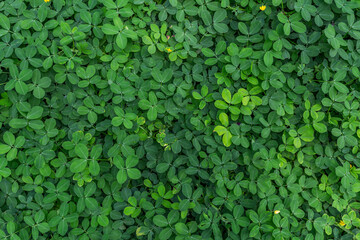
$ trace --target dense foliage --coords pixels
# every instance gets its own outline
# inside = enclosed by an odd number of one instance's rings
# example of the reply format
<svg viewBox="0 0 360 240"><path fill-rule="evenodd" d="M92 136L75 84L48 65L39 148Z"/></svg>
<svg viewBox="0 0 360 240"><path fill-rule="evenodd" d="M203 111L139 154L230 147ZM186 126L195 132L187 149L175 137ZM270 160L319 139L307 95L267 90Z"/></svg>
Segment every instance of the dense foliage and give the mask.
<svg viewBox="0 0 360 240"><path fill-rule="evenodd" d="M159 239L307 239L360 239L360 180L360 150L360 15L358 2L346 0L166 0L2 0L0 7L0 239L22 240L31 239Z"/></svg>

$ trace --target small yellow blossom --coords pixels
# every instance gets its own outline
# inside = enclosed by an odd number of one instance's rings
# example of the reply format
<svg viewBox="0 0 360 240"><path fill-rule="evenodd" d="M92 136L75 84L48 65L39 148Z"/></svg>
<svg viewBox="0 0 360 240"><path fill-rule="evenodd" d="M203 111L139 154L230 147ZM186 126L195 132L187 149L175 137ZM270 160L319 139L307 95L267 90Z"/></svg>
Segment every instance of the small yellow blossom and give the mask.
<svg viewBox="0 0 360 240"><path fill-rule="evenodd" d="M353 167L350 163L350 168L352 168Z"/></svg>
<svg viewBox="0 0 360 240"><path fill-rule="evenodd" d="M341 226L345 226L345 224L343 220L340 220L339 225Z"/></svg>
<svg viewBox="0 0 360 240"><path fill-rule="evenodd" d="M51 1L49 0L44 0L45 3L46 1L46 3Z"/></svg>
<svg viewBox="0 0 360 240"><path fill-rule="evenodd" d="M274 212L275 214L279 214L280 212L280 210L275 210Z"/></svg>
<svg viewBox="0 0 360 240"><path fill-rule="evenodd" d="M166 51L170 53L171 52L172 52L171 48L167 47L169 48L165 48Z"/></svg>
<svg viewBox="0 0 360 240"><path fill-rule="evenodd" d="M265 7L267 6L263 5L261 7L260 5L260 10L263 11L267 8Z"/></svg>

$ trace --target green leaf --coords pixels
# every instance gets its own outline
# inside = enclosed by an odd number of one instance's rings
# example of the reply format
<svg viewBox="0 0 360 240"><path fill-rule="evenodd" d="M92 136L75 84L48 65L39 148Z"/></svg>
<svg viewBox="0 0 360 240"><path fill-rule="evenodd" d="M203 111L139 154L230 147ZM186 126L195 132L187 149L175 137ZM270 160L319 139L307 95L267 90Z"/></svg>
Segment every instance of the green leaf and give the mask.
<svg viewBox="0 0 360 240"><path fill-rule="evenodd" d="M251 237L255 237L260 231L259 232L259 227L260 226L257 225L253 226L250 232L249 236Z"/></svg>
<svg viewBox="0 0 360 240"><path fill-rule="evenodd" d="M153 219L154 224L159 227L164 227L168 226L168 222L166 218L162 215L156 215Z"/></svg>
<svg viewBox="0 0 360 240"><path fill-rule="evenodd" d="M96 123L97 119L97 114L95 112L91 111L90 111L88 115L88 121L93 124Z"/></svg>
<svg viewBox="0 0 360 240"><path fill-rule="evenodd" d="M126 207L124 210L124 214L126 215L130 215L134 213L136 209L137 208L131 207Z"/></svg>
<svg viewBox="0 0 360 240"><path fill-rule="evenodd" d="M335 30L334 26L330 24L328 26L324 31L326 37L329 38L334 38L336 33Z"/></svg>
<svg viewBox="0 0 360 240"><path fill-rule="evenodd" d="M279 6L282 2L282 0L272 0L272 4L275 6Z"/></svg>
<svg viewBox="0 0 360 240"><path fill-rule="evenodd" d="M212 17L209 11L205 9L205 10L200 11L199 14L201 17L205 25L207 25L207 26L211 24L212 20Z"/></svg>
<svg viewBox="0 0 360 240"><path fill-rule="evenodd" d="M21 71L19 75L19 80L24 81L26 81L31 79L33 75L33 71L30 69L25 69Z"/></svg>
<svg viewBox="0 0 360 240"><path fill-rule="evenodd" d="M15 232L16 227L14 222L13 221L9 221L7 224L6 228L7 232L11 234Z"/></svg>
<svg viewBox="0 0 360 240"><path fill-rule="evenodd" d="M227 127L229 124L228 117L226 113L220 113L219 118L219 119L223 126Z"/></svg>
<svg viewBox="0 0 360 240"><path fill-rule="evenodd" d="M50 231L50 227L48 223L44 222L41 222L43 223L39 223L37 226L37 229L42 233L44 234L45 233Z"/></svg>
<svg viewBox="0 0 360 240"><path fill-rule="evenodd" d="M102 214L98 216L97 220L100 225L104 227L108 226L109 225L109 221L108 217Z"/></svg>
<svg viewBox="0 0 360 240"><path fill-rule="evenodd" d="M60 44L64 46L68 45L73 42L73 38L70 36L66 36L60 40Z"/></svg>
<svg viewBox="0 0 360 240"><path fill-rule="evenodd" d="M232 102L231 101L231 92L227 89L223 89L222 94L223 99L228 103Z"/></svg>
<svg viewBox="0 0 360 240"><path fill-rule="evenodd" d="M4 154L8 152L9 150L10 152L11 146L2 144L1 144L0 145L0 154Z"/></svg>
<svg viewBox="0 0 360 240"><path fill-rule="evenodd" d="M82 20L86 23L91 24L91 19L92 19L91 17L91 13L85 10L81 10L80 12L80 16Z"/></svg>
<svg viewBox="0 0 360 240"><path fill-rule="evenodd" d="M291 27L295 32L300 33L305 33L306 31L306 27L303 23L299 22L292 22L291 25Z"/></svg>
<svg viewBox="0 0 360 240"><path fill-rule="evenodd" d="M70 171L76 173L82 172L86 167L87 165L87 160L85 159L77 159L73 160L73 161L70 166Z"/></svg>
<svg viewBox="0 0 360 240"><path fill-rule="evenodd" d="M242 114L247 115L251 115L252 113L251 109L249 107L245 106L241 106L240 111Z"/></svg>
<svg viewBox="0 0 360 240"><path fill-rule="evenodd" d="M97 161L91 161L89 164L89 171L93 176L97 176L98 175L100 171L100 167Z"/></svg>
<svg viewBox="0 0 360 240"><path fill-rule="evenodd" d="M266 66L271 66L273 62L273 56L272 52L269 51L265 53L264 56L264 62Z"/></svg>
<svg viewBox="0 0 360 240"><path fill-rule="evenodd" d="M224 133L222 140L224 145L227 147L231 146L231 144L232 134L228 131Z"/></svg>
<svg viewBox="0 0 360 240"><path fill-rule="evenodd" d="M127 8L123 8L119 10L120 17L121 16L125 18L131 17L133 14L133 10L132 12L131 8L125 7Z"/></svg>
<svg viewBox="0 0 360 240"><path fill-rule="evenodd" d="M231 73L235 72L236 71L236 67L230 64L226 65L225 68L226 72Z"/></svg>
<svg viewBox="0 0 360 240"><path fill-rule="evenodd" d="M242 58L247 58L251 56L253 54L253 50L250 48L242 48L239 54L239 57Z"/></svg>
<svg viewBox="0 0 360 240"><path fill-rule="evenodd" d="M0 26L5 29L8 30L10 30L10 21L8 17L1 13L0 14Z"/></svg>
<svg viewBox="0 0 360 240"><path fill-rule="evenodd" d="M228 104L227 105L224 101L218 100L216 101L215 102L215 107L219 108L220 109L227 109L229 107Z"/></svg>
<svg viewBox="0 0 360 240"><path fill-rule="evenodd" d="M225 127L221 126L217 126L214 128L214 132L216 132L221 136L228 132L228 131Z"/></svg>
<svg viewBox="0 0 360 240"><path fill-rule="evenodd" d="M140 178L141 177L141 173L138 169L134 168L129 168L131 169L127 169L127 173L129 177L129 178L134 179L135 179L135 180Z"/></svg>
<svg viewBox="0 0 360 240"><path fill-rule="evenodd" d="M43 211L41 210L37 212L36 213L34 218L35 222L36 222L38 223L43 221L45 219L45 215Z"/></svg>
<svg viewBox="0 0 360 240"><path fill-rule="evenodd" d="M220 9L216 11L213 18L214 23L218 23L224 21L227 15L227 14L226 10L222 9Z"/></svg>
<svg viewBox="0 0 360 240"><path fill-rule="evenodd" d="M85 197L85 204L88 209L94 211L92 210L96 210L98 207L98 201L97 203L96 199L87 197L86 199Z"/></svg>
<svg viewBox="0 0 360 240"><path fill-rule="evenodd" d="M299 137L296 137L294 140L294 145L296 148L300 148L301 146L301 141Z"/></svg>
<svg viewBox="0 0 360 240"><path fill-rule="evenodd" d="M127 43L127 37L125 36L123 35L125 34L119 33L116 38L116 43L119 48L124 49L126 47Z"/></svg>
<svg viewBox="0 0 360 240"><path fill-rule="evenodd" d="M88 149L85 144L80 143L75 146L75 152L77 155L79 157L83 159L87 159L89 155L89 153Z"/></svg>
<svg viewBox="0 0 360 240"><path fill-rule="evenodd" d="M360 192L360 183L356 183L352 185L352 191L356 193L359 192Z"/></svg>
<svg viewBox="0 0 360 240"><path fill-rule="evenodd" d="M138 104L139 106L142 110L146 110L152 107L152 105L148 100L144 99L140 100Z"/></svg>
<svg viewBox="0 0 360 240"><path fill-rule="evenodd" d="M27 121L24 119L15 119L17 118L10 120L11 121L9 123L10 127L18 129L19 128L23 128L27 126Z"/></svg>
<svg viewBox="0 0 360 240"><path fill-rule="evenodd" d="M203 85L201 89L201 95L205 97L208 93L208 87L205 85Z"/></svg>
<svg viewBox="0 0 360 240"><path fill-rule="evenodd" d="M114 35L119 33L119 29L115 26L110 24L104 24L101 29L102 29L103 33L105 33L107 35Z"/></svg>
<svg viewBox="0 0 360 240"><path fill-rule="evenodd" d="M150 121L155 121L157 118L157 112L156 108L152 107L150 107L150 109L148 111L147 116Z"/></svg>
<svg viewBox="0 0 360 240"><path fill-rule="evenodd" d="M70 35L71 33L71 28L69 24L67 22L61 21L60 23L61 31L65 34L66 34Z"/></svg>
<svg viewBox="0 0 360 240"><path fill-rule="evenodd" d="M151 73L151 74L155 80L161 83L165 83L172 79L173 73L172 69L167 69L160 71L160 69L156 68L154 68Z"/></svg>
<svg viewBox="0 0 360 240"><path fill-rule="evenodd" d="M214 51L209 48L202 48L201 51L206 57L214 57L215 55Z"/></svg>
<svg viewBox="0 0 360 240"><path fill-rule="evenodd" d="M138 164L139 160L136 156L129 156L126 160L126 166L127 168L131 168L134 167Z"/></svg>
<svg viewBox="0 0 360 240"><path fill-rule="evenodd" d="M172 229L170 228L166 228L162 230L159 235L159 239L162 240L166 240L170 238L172 234Z"/></svg>
<svg viewBox="0 0 360 240"><path fill-rule="evenodd" d="M64 236L68 230L68 225L66 221L65 220L61 220L58 226L58 231L61 236Z"/></svg>
<svg viewBox="0 0 360 240"><path fill-rule="evenodd" d="M286 23L288 22L288 18L284 15L285 14L281 12L279 13L278 13L277 17L280 22L285 24Z"/></svg>
<svg viewBox="0 0 360 240"><path fill-rule="evenodd" d="M41 117L43 113L43 108L39 106L34 106L36 107L33 107L29 113L27 115L27 119L34 120L32 119L37 119Z"/></svg>
<svg viewBox="0 0 360 240"><path fill-rule="evenodd" d="M189 230L187 226L183 223L179 223L181 222L177 223L176 222L175 228L176 232L180 234L181 235L187 235L189 232Z"/></svg>
<svg viewBox="0 0 360 240"><path fill-rule="evenodd" d="M10 145L14 145L16 140L14 134L12 134L12 133L8 131L4 133L3 136L4 142ZM20 137L18 137L18 139L23 138L22 136Z"/></svg>
<svg viewBox="0 0 360 240"><path fill-rule="evenodd" d="M122 184L126 182L127 178L127 174L125 170L126 169L122 169L118 171L117 175L116 179L117 178L118 183Z"/></svg>
<svg viewBox="0 0 360 240"><path fill-rule="evenodd" d="M290 35L291 29L291 25L288 21L287 23L285 23L283 28L285 35Z"/></svg>
<svg viewBox="0 0 360 240"><path fill-rule="evenodd" d="M320 133L324 133L327 132L327 128L325 124L315 122L314 124L313 122L313 125L314 129Z"/></svg>
<svg viewBox="0 0 360 240"><path fill-rule="evenodd" d="M29 91L28 87L25 83L21 81L17 81L15 84L15 88L18 93L22 95L24 95Z"/></svg>
<svg viewBox="0 0 360 240"><path fill-rule="evenodd" d="M220 55L222 53L226 50L226 42L224 41L219 41L216 46L215 51L215 53L216 55Z"/></svg>
<svg viewBox="0 0 360 240"><path fill-rule="evenodd" d="M175 7L177 6L177 0L171 0L169 1L172 6Z"/></svg>
<svg viewBox="0 0 360 240"><path fill-rule="evenodd" d="M1 167L0 170L0 177L3 176L5 178L9 177L11 174L11 170L8 168ZM6 159L5 158L1 158L3 159L0 159L0 166L4 166L5 164Z"/></svg>
<svg viewBox="0 0 360 240"><path fill-rule="evenodd" d="M195 92L192 92L193 97L198 100L202 99L202 97L199 93L194 91Z"/></svg>
<svg viewBox="0 0 360 240"><path fill-rule="evenodd" d="M242 102L243 97L241 93L239 92L238 92L234 94L232 98L231 103L232 105L236 105Z"/></svg>
<svg viewBox="0 0 360 240"><path fill-rule="evenodd" d="M225 23L221 23L215 22L214 25L215 30L220 33L227 33L229 29L227 25Z"/></svg>
<svg viewBox="0 0 360 240"><path fill-rule="evenodd" d="M349 91L349 90L346 85L345 85L340 82L334 82L334 85L337 90L342 93L348 93Z"/></svg>
<svg viewBox="0 0 360 240"><path fill-rule="evenodd" d="M111 0L101 0L101 4L102 2L106 8L113 9L117 8L116 4Z"/></svg>
<svg viewBox="0 0 360 240"><path fill-rule="evenodd" d="M40 120L31 120L30 122L29 120L29 125L32 129L39 130L43 128L44 127L44 123Z"/></svg>

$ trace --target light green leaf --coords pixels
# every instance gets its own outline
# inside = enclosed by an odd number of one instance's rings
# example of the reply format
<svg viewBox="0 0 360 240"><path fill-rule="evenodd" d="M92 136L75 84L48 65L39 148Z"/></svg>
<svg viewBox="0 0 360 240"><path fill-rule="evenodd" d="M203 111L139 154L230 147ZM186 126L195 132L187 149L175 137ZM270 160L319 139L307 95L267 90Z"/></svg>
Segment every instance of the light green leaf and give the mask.
<svg viewBox="0 0 360 240"><path fill-rule="evenodd" d="M231 101L231 93L228 89L224 88L226 89L223 89L222 94L223 99L228 103L232 102Z"/></svg>
<svg viewBox="0 0 360 240"><path fill-rule="evenodd" d="M109 220L108 217L102 214L98 216L97 220L99 224L103 227L105 227L109 224Z"/></svg>
<svg viewBox="0 0 360 240"><path fill-rule="evenodd" d="M220 113L219 118L219 119L223 126L227 127L229 124L228 117L226 113Z"/></svg>
<svg viewBox="0 0 360 240"><path fill-rule="evenodd" d="M119 33L119 29L115 26L110 24L104 24L101 29L102 29L103 32L107 35L114 35Z"/></svg>
<svg viewBox="0 0 360 240"><path fill-rule="evenodd" d="M9 145L1 144L0 145L0 154L4 154L8 152L9 150L10 152L11 147Z"/></svg>
<svg viewBox="0 0 360 240"><path fill-rule="evenodd" d="M124 34L120 33L119 33L116 38L116 43L118 47L119 45L119 48L124 49L126 47L127 43L127 38Z"/></svg>

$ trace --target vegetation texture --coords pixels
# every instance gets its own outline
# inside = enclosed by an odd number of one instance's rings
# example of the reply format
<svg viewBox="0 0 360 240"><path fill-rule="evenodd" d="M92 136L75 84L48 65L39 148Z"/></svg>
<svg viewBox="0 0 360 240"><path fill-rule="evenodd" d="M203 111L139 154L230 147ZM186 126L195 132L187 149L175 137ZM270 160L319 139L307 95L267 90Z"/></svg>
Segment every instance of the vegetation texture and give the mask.
<svg viewBox="0 0 360 240"><path fill-rule="evenodd" d="M360 150L360 20L359 3L349 0L158 0L2 0L0 7L0 239L15 240L39 239L70 240L169 239L234 240L257 239L306 239L360 239Z"/></svg>

